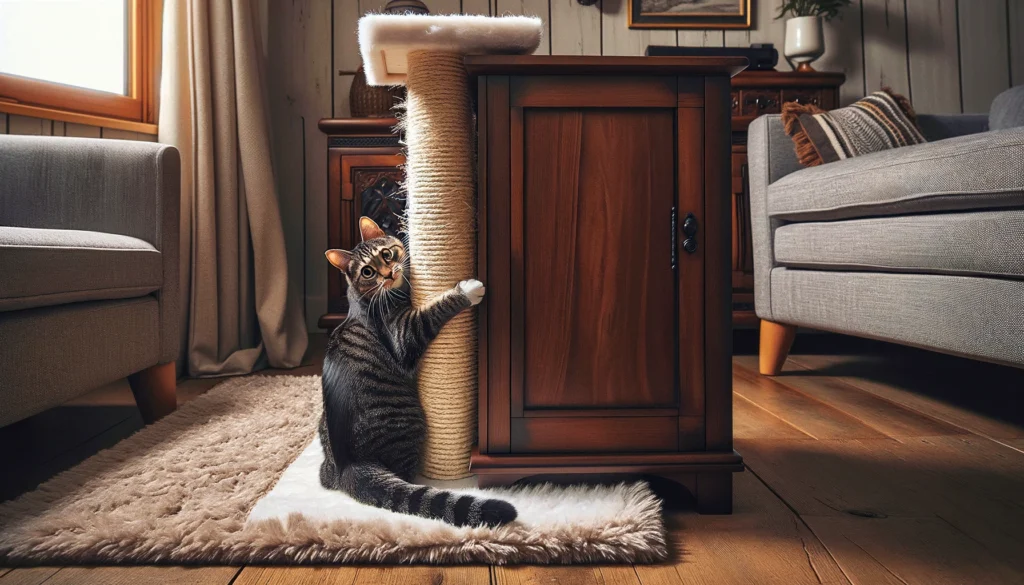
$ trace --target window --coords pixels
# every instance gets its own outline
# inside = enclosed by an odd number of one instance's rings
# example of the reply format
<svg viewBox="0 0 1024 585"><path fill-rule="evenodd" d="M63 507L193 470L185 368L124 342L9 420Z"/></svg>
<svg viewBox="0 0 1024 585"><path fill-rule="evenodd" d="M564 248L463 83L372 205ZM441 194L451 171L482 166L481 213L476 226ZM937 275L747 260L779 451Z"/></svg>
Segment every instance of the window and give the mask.
<svg viewBox="0 0 1024 585"><path fill-rule="evenodd" d="M0 110L62 120L60 113L73 114L151 124L155 122L156 73L161 0L0 0Z"/></svg>

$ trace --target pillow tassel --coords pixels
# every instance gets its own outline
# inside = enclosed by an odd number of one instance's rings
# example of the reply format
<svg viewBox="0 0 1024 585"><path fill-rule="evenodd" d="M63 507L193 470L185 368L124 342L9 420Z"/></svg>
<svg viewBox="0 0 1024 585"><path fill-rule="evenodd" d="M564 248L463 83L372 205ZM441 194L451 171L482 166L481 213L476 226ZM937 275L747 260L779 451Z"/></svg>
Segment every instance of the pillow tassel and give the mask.
<svg viewBox="0 0 1024 585"><path fill-rule="evenodd" d="M782 112L782 118L785 133L794 139L796 156L801 165L808 167L821 165L823 161L813 142L807 134L799 119L800 115L806 114L813 115L823 111L810 104L804 105L794 102L788 102L783 105Z"/></svg>

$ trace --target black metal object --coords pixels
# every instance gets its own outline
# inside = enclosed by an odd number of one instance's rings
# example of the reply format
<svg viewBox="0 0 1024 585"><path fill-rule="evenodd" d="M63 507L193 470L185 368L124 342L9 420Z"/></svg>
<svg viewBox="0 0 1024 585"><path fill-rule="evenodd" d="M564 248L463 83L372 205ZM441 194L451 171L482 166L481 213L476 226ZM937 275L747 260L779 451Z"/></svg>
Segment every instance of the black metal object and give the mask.
<svg viewBox="0 0 1024 585"><path fill-rule="evenodd" d="M670 259L671 269L675 270L677 266L677 213L676 208L674 205L671 209L670 219L671 233L671 250Z"/></svg>
<svg viewBox="0 0 1024 585"><path fill-rule="evenodd" d="M692 254L696 252L697 248L697 242L694 236L698 233L698 223L696 218L692 213L688 213L683 221L682 228L683 233L687 236L683 243L683 249L688 253Z"/></svg>

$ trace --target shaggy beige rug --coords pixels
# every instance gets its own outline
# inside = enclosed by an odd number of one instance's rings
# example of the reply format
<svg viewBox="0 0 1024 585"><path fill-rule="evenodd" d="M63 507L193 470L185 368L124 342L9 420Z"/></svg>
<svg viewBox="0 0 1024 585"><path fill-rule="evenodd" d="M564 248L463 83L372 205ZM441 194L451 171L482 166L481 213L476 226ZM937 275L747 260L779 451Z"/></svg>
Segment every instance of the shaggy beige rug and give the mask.
<svg viewBox="0 0 1024 585"><path fill-rule="evenodd" d="M255 376L224 382L166 418L41 485L38 489L0 506L0 565L103 563L273 563L278 564L368 562L395 563L558 563L655 562L667 556L660 502L644 483L568 488L546 487L488 491L514 502L521 510L517 522L500 528L457 528L446 524L368 508L337 493L320 493L312 471L322 456L313 440L321 406L319 377ZM319 506L309 506L310 499L321 498Z"/></svg>

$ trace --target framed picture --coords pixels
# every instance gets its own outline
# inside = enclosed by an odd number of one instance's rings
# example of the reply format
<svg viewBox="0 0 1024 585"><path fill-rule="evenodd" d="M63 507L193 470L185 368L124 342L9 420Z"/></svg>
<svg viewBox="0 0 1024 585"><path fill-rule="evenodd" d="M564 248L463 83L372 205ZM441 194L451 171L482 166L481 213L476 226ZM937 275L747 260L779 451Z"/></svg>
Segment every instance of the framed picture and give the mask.
<svg viewBox="0 0 1024 585"><path fill-rule="evenodd" d="M747 29L751 27L751 0L624 0L629 2L628 24L629 28L696 29Z"/></svg>

